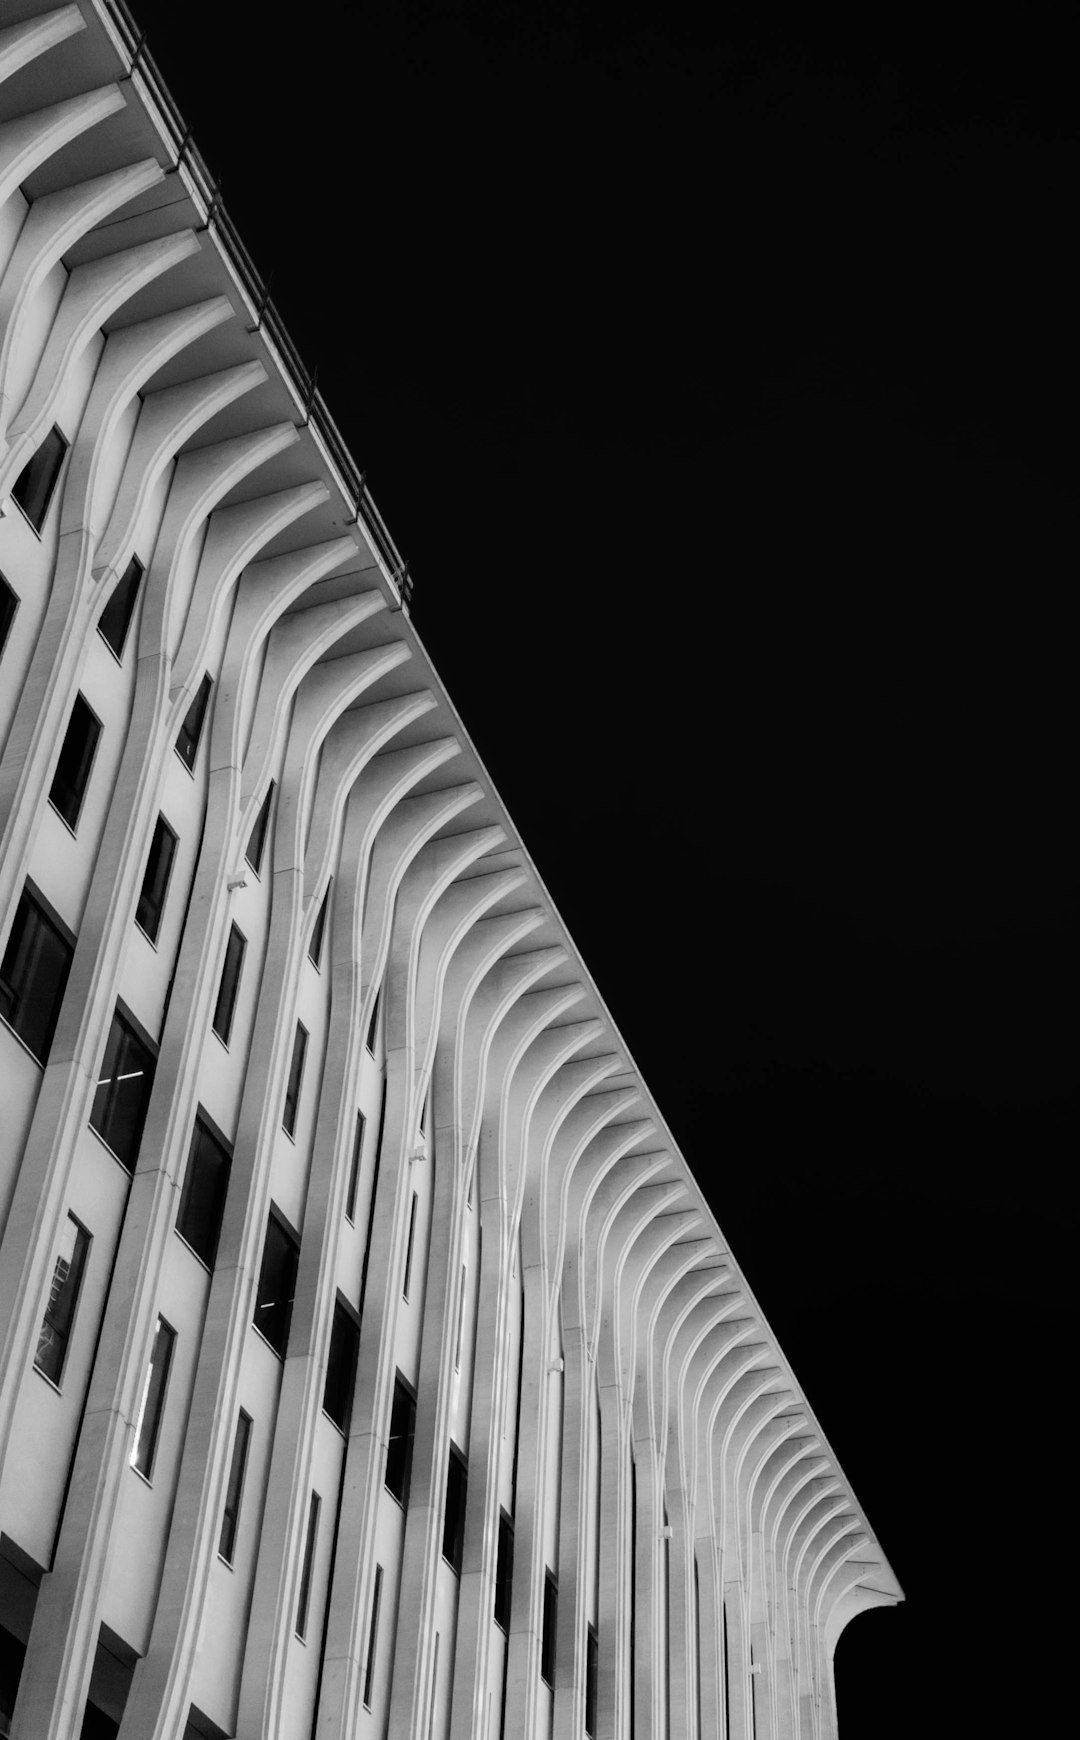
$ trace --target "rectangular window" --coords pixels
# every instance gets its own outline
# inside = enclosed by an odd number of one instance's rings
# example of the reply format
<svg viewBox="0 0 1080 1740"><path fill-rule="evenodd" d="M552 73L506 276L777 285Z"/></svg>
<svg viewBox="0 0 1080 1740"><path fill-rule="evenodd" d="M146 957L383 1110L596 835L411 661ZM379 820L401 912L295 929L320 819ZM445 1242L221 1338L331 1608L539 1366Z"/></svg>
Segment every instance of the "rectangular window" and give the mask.
<svg viewBox="0 0 1080 1740"><path fill-rule="evenodd" d="M165 1398L176 1336L173 1329L159 1316L157 1323L139 1412L131 1461L133 1467L149 1481L152 1475L163 1415Z"/></svg>
<svg viewBox="0 0 1080 1740"><path fill-rule="evenodd" d="M283 1358L286 1352L298 1263L298 1245L293 1236L272 1211L268 1219L258 1285L253 1323L273 1349Z"/></svg>
<svg viewBox="0 0 1080 1740"><path fill-rule="evenodd" d="M132 557L124 573L116 584L110 597L103 610L98 623L98 631L117 659L121 659L144 572L142 565L136 557Z"/></svg>
<svg viewBox="0 0 1080 1740"><path fill-rule="evenodd" d="M213 1030L224 1044L228 1044L230 1038L243 963L246 949L246 939L234 922L230 930L212 1023Z"/></svg>
<svg viewBox="0 0 1080 1740"><path fill-rule="evenodd" d="M365 1040L366 1049L373 1054L375 1050L379 1009L381 994L381 988L376 992L372 1008Z"/></svg>
<svg viewBox="0 0 1080 1740"><path fill-rule="evenodd" d="M91 1110L90 1124L129 1172L134 1170L154 1075L155 1061L149 1049L138 1036L133 1027L117 1010L114 1015Z"/></svg>
<svg viewBox="0 0 1080 1740"><path fill-rule="evenodd" d="M311 1492L295 1627L297 1637L302 1641L306 1639L315 1551L317 1540L321 1501L318 1493Z"/></svg>
<svg viewBox="0 0 1080 1740"><path fill-rule="evenodd" d="M350 1420L358 1352L359 1332L353 1317L338 1301L335 1306L324 1390L323 1407L328 1416L342 1432L347 1432Z"/></svg>
<svg viewBox="0 0 1080 1740"><path fill-rule="evenodd" d="M416 1409L415 1398L399 1373L395 1381L386 1466L385 1485L397 1501L407 1507L411 1471Z"/></svg>
<svg viewBox="0 0 1080 1740"><path fill-rule="evenodd" d="M18 605L19 599L4 576L0 573L0 656L2 656Z"/></svg>
<svg viewBox="0 0 1080 1740"><path fill-rule="evenodd" d="M294 1042L286 1091L282 1125L287 1135L294 1137L305 1061L308 1036L307 1031L300 1022L297 1022L294 1037Z"/></svg>
<svg viewBox="0 0 1080 1740"><path fill-rule="evenodd" d="M352 1224L355 1220L355 1214L361 1161L366 1122L363 1113L358 1111L351 1159L345 1211L347 1218Z"/></svg>
<svg viewBox="0 0 1080 1740"><path fill-rule="evenodd" d="M455 1446L451 1445L449 1454L442 1548L442 1555L456 1575L461 1574L467 1491L467 1467L464 1459Z"/></svg>
<svg viewBox="0 0 1080 1740"><path fill-rule="evenodd" d="M500 1512L495 1590L494 1620L508 1634L510 1626L514 1551L514 1526L510 1516L504 1511Z"/></svg>
<svg viewBox="0 0 1080 1740"><path fill-rule="evenodd" d="M598 1685L598 1634L595 1626L589 1624L587 1634L586 1680L585 1697L585 1731L590 1740L595 1736L597 1723Z"/></svg>
<svg viewBox="0 0 1080 1740"><path fill-rule="evenodd" d="M136 921L152 944L157 941L177 844L177 836L160 813L156 822L136 910Z"/></svg>
<svg viewBox="0 0 1080 1740"><path fill-rule="evenodd" d="M412 1192L403 1281L403 1298L407 1301L409 1296L415 1237L415 1232L418 1204L418 1193Z"/></svg>
<svg viewBox="0 0 1080 1740"><path fill-rule="evenodd" d="M275 786L272 781L257 816L249 838L245 853L246 860L256 875L260 874L266 841Z"/></svg>
<svg viewBox="0 0 1080 1740"><path fill-rule="evenodd" d="M381 1565L376 1565L369 1627L363 1698L365 1708L371 1710L374 1685L374 1678L383 1574Z"/></svg>
<svg viewBox="0 0 1080 1740"><path fill-rule="evenodd" d="M38 1370L59 1386L62 1376L90 1244L90 1234L69 1214L63 1227L50 1286L50 1293L41 1325L34 1363Z"/></svg>
<svg viewBox="0 0 1080 1740"><path fill-rule="evenodd" d="M42 909L37 900L24 887L0 968L0 1014L39 1062L46 1063L66 985L73 953L72 946Z"/></svg>
<svg viewBox="0 0 1080 1740"><path fill-rule="evenodd" d="M80 813L101 731L100 723L80 692L72 707L49 794L49 801L68 826L74 831Z"/></svg>
<svg viewBox="0 0 1080 1740"><path fill-rule="evenodd" d="M212 1133L201 1118L197 1116L177 1215L176 1230L195 1253L209 1267L213 1267L223 1213L231 1162L228 1152Z"/></svg>
<svg viewBox="0 0 1080 1740"><path fill-rule="evenodd" d="M545 1574L541 1663L541 1675L548 1687L554 1689L556 1650L558 1593L556 1579L551 1571L547 1570Z"/></svg>
<svg viewBox="0 0 1080 1740"><path fill-rule="evenodd" d="M11 494L35 530L40 533L49 509L68 444L58 427L54 426L22 471L12 488Z"/></svg>
<svg viewBox="0 0 1080 1740"><path fill-rule="evenodd" d="M218 1548L219 1556L231 1565L234 1559L239 1517L252 1424L250 1417L241 1409L238 1416Z"/></svg>
<svg viewBox="0 0 1080 1740"><path fill-rule="evenodd" d="M332 882L328 882L313 930L308 952L312 962L318 969L320 965L328 912L328 906Z"/></svg>
<svg viewBox="0 0 1080 1740"><path fill-rule="evenodd" d="M176 753L189 771L193 769L205 720L212 684L209 674L205 674L194 697L182 724L175 745Z"/></svg>

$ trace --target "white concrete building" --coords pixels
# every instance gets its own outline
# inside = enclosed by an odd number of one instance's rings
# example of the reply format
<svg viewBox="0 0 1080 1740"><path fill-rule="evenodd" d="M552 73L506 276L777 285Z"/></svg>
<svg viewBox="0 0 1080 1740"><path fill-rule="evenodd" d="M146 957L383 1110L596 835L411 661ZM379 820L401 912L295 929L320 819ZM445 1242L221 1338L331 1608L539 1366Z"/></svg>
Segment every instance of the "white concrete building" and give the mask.
<svg viewBox="0 0 1080 1740"><path fill-rule="evenodd" d="M504 811L417 637L395 548L265 297L127 14L111 0L7 0L0 15L0 807L0 1733L38 1740L79 1736L465 1740L520 1736L824 1740L835 1732L832 1649L853 1614L902 1595L828 1445Z"/></svg>

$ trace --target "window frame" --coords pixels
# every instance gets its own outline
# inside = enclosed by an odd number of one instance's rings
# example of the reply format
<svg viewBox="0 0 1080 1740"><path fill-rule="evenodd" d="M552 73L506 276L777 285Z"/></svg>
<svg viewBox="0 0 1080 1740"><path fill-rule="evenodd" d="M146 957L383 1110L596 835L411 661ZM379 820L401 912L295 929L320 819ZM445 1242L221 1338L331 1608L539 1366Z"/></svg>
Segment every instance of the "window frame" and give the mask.
<svg viewBox="0 0 1080 1740"><path fill-rule="evenodd" d="M248 837L245 849L245 861L252 871L256 879L260 880L269 830L274 796L276 789L276 782L271 780Z"/></svg>
<svg viewBox="0 0 1080 1740"><path fill-rule="evenodd" d="M148 1484L152 1485L164 1417L169 1384L177 1342L177 1332L167 1320L158 1314L135 1427L129 1466ZM160 1382L153 1396L153 1409L145 1439L144 1428L147 1424L147 1410L151 1402L158 1345L162 1332L168 1339L164 1342L165 1354L161 1367Z"/></svg>
<svg viewBox="0 0 1080 1740"><path fill-rule="evenodd" d="M25 882L16 907L11 929L0 962L0 1003L10 994L11 1001L7 1009L0 1007L0 1018L42 1069L47 1065L65 994L75 950L75 937L29 879ZM67 952L66 964L54 987L50 1009L39 1036L24 1022L20 1023L28 1001L27 991L37 959L37 937L43 932ZM3 972L14 952L16 956L13 966L18 965L18 954L31 955L30 971L17 981L13 972L6 979ZM26 925L33 922L33 934L27 944ZM17 931L19 936L18 948L14 947ZM38 1042L41 1046L40 1052L34 1047ZM35 1038L32 1044L28 1032Z"/></svg>
<svg viewBox="0 0 1080 1740"><path fill-rule="evenodd" d="M403 1511L407 1511L411 1480L411 1474L415 1436L416 1414L416 1393L412 1386L398 1369L395 1373L394 1393L388 1432L387 1450L384 1471L384 1487ZM396 1435L397 1439L404 1438L405 1447L401 1460L400 1491L390 1484L391 1461L395 1437L394 1426L398 1413L399 1403L407 1410L407 1430Z"/></svg>
<svg viewBox="0 0 1080 1740"><path fill-rule="evenodd" d="M383 1577L383 1566L377 1563L373 1582L372 1599L369 1621L363 1697L364 1708L368 1710L372 1709Z"/></svg>
<svg viewBox="0 0 1080 1740"><path fill-rule="evenodd" d="M216 1258L231 1172L232 1147L200 1105L195 1114L174 1230L198 1261L212 1273ZM223 1163L215 1171L212 1201L215 1208L213 1235L207 1247L209 1254L205 1254L191 1235L192 1229L189 1217L196 1184L196 1152L203 1137Z"/></svg>
<svg viewBox="0 0 1080 1740"><path fill-rule="evenodd" d="M76 835L103 731L103 724L88 702L84 693L80 689L73 700L48 794L48 804L72 834ZM71 800L67 808L61 807L62 794L58 794L57 787L79 705L84 709L92 728L92 733L81 748L77 774L70 782Z"/></svg>
<svg viewBox="0 0 1080 1740"><path fill-rule="evenodd" d="M116 581L98 618L97 632L118 663L122 663L123 655L145 573L145 568L137 556L132 555L123 573ZM120 606L117 613L120 619L118 640L111 638L103 625L120 600Z"/></svg>
<svg viewBox="0 0 1080 1740"><path fill-rule="evenodd" d="M283 1108L281 1127L288 1138L295 1142L295 1136L304 1076L309 1038L309 1031L298 1018L295 1027Z"/></svg>
<svg viewBox="0 0 1080 1740"><path fill-rule="evenodd" d="M462 1571L468 1487L468 1462L459 1447L452 1440L449 1447L441 1549L443 1560L459 1579Z"/></svg>
<svg viewBox="0 0 1080 1740"><path fill-rule="evenodd" d="M3 573L0 571L0 658L2 658L12 629L14 625L21 599Z"/></svg>
<svg viewBox="0 0 1080 1740"><path fill-rule="evenodd" d="M340 1294L335 1298L322 1401L322 1411L339 1432L347 1436L350 1427L359 1349L360 1325L356 1313ZM328 1396L335 1367L335 1347L339 1328L350 1337L345 1360L347 1373L342 1386L342 1404L339 1416L328 1404Z"/></svg>
<svg viewBox="0 0 1080 1740"><path fill-rule="evenodd" d="M174 745L174 752L192 777L194 777L195 767L205 728L206 718L213 689L213 680L209 672L205 672L182 721ZM186 747L181 747L183 741Z"/></svg>
<svg viewBox="0 0 1080 1740"><path fill-rule="evenodd" d="M333 881L332 877L328 880L313 928L308 948L308 957L317 972L321 972L321 960L327 925L330 898Z"/></svg>
<svg viewBox="0 0 1080 1740"><path fill-rule="evenodd" d="M515 1542L514 1518L504 1509L500 1507L493 1613L494 1623L509 1637L511 1616Z"/></svg>
<svg viewBox="0 0 1080 1740"><path fill-rule="evenodd" d="M230 927L212 1020L212 1031L222 1045L228 1050L235 1018L239 990L246 956L247 939L234 920ZM238 940L239 946L234 965L234 943ZM224 1024L219 1026L219 1017ZM223 1011L223 998L226 1006Z"/></svg>
<svg viewBox="0 0 1080 1740"><path fill-rule="evenodd" d="M351 1156L344 1215L351 1225L355 1225L355 1215L360 1174L367 1122L365 1114L359 1108L356 1115L357 1119Z"/></svg>
<svg viewBox="0 0 1080 1740"><path fill-rule="evenodd" d="M286 1358L294 1303L300 1246L300 1238L289 1225L273 1203L268 1213L256 1289L252 1326L275 1355L282 1360ZM270 1279L266 1274L267 1255L270 1247L271 1228L283 1241L282 1249L288 1249L291 1259L291 1277L288 1283L293 1291L281 1310L280 1346L258 1320L258 1313L268 1308L262 1301L264 1282ZM269 1308L279 1307L279 1301L270 1300Z"/></svg>
<svg viewBox="0 0 1080 1740"><path fill-rule="evenodd" d="M135 922L149 943L156 949L180 839L163 814L159 811L150 844L135 913ZM159 873L165 838L172 839L163 876ZM147 909L146 918L153 917L153 929L141 916L145 901ZM153 888L148 892L152 868L154 873L154 884L160 884L160 892Z"/></svg>
<svg viewBox="0 0 1080 1740"><path fill-rule="evenodd" d="M294 1628L295 1637L306 1645L308 1622L310 1618L310 1604L321 1511L321 1497L313 1488L310 1495L304 1549Z"/></svg>
<svg viewBox="0 0 1080 1740"><path fill-rule="evenodd" d="M157 1049L141 1027L118 1000L115 1007L100 1067L104 1070L115 1030L122 1029L121 1049L136 1047L145 1059L147 1081L142 1106L133 1126L135 1134L130 1146L130 1157L126 1157L114 1140L109 1139L115 1134L94 1121L100 1095L104 1103L103 1109L112 1110L117 1102L116 1086L124 1077L118 1074L110 1078L102 1076L96 1085L89 1121L90 1127L127 1172L133 1173L138 1156L156 1069ZM101 1095L102 1087L113 1090ZM122 1063L119 1057L116 1061L117 1068Z"/></svg>
<svg viewBox="0 0 1080 1740"><path fill-rule="evenodd" d="M35 535L40 539L51 508L70 445L58 424L54 424L39 443L11 487L10 497ZM55 464L51 456L39 469L46 472L51 463L52 469L43 493L38 518L34 518L29 507L19 496L20 487L46 452L50 443L54 443ZM25 492L32 501L31 489L38 480L33 477Z"/></svg>
<svg viewBox="0 0 1080 1740"><path fill-rule="evenodd" d="M80 1220L68 1209L66 1218L75 1229L72 1257L59 1291L55 1290L56 1268L61 1258L61 1252L55 1255L49 1295L38 1332L38 1343L33 1360L34 1369L57 1390L61 1391L93 1240L93 1236ZM42 1360L42 1341L47 1327L61 1337L59 1358L55 1370L48 1370ZM57 1304L65 1304L66 1319L58 1331L55 1321L50 1321ZM70 1289L70 1303L66 1303L68 1284L73 1271L75 1276Z"/></svg>
<svg viewBox="0 0 1080 1740"><path fill-rule="evenodd" d="M542 1680L554 1692L555 1685L558 1608L558 1581L550 1567L545 1567L542 1622L540 1671Z"/></svg>
<svg viewBox="0 0 1080 1740"><path fill-rule="evenodd" d="M241 1408L238 1412L218 1545L218 1558L232 1569L235 1562L240 1517L253 1428L253 1418Z"/></svg>

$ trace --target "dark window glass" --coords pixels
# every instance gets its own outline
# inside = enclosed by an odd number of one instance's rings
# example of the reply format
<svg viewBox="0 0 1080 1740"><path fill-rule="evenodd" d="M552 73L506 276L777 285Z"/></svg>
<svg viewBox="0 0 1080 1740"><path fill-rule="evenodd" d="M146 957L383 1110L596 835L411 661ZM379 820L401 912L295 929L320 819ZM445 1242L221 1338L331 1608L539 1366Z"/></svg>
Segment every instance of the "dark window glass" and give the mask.
<svg viewBox="0 0 1080 1740"><path fill-rule="evenodd" d="M408 1301L411 1280L412 1262L413 1258L418 1201L417 1192L412 1193L403 1282L403 1298Z"/></svg>
<svg viewBox="0 0 1080 1740"><path fill-rule="evenodd" d="M0 656L2 656L18 605L19 599L4 576L0 573Z"/></svg>
<svg viewBox="0 0 1080 1740"><path fill-rule="evenodd" d="M307 1030L297 1021L285 1099L283 1118L283 1128L290 1137L295 1134L298 1106L302 1082L308 1037Z"/></svg>
<svg viewBox="0 0 1080 1740"><path fill-rule="evenodd" d="M11 491L12 496L36 531L40 532L44 523L67 448L67 440L55 425L20 474Z"/></svg>
<svg viewBox="0 0 1080 1740"><path fill-rule="evenodd" d="M293 1236L272 1213L268 1219L259 1278L253 1322L272 1347L284 1358L286 1350L293 1303L298 1260L298 1247Z"/></svg>
<svg viewBox="0 0 1080 1740"><path fill-rule="evenodd" d="M596 1734L598 1690L598 1635L595 1627L591 1623L588 1627L587 1641L585 1712L585 1728L587 1736L592 1737Z"/></svg>
<svg viewBox="0 0 1080 1740"><path fill-rule="evenodd" d="M183 721L175 744L176 752L189 770L193 769L203 728L212 685L210 676L206 673Z"/></svg>
<svg viewBox="0 0 1080 1740"><path fill-rule="evenodd" d="M129 1172L134 1170L156 1064L151 1053L127 1020L117 1011L114 1015L90 1116L90 1123Z"/></svg>
<svg viewBox="0 0 1080 1740"><path fill-rule="evenodd" d="M194 1252L209 1266L213 1265L220 1229L230 1168L230 1158L226 1150L197 1116L182 1191L176 1225L177 1230Z"/></svg>
<svg viewBox="0 0 1080 1740"><path fill-rule="evenodd" d="M511 1606L514 1550L514 1527L511 1519L504 1510L500 1515L496 1574L494 1616L496 1622L505 1632L509 1633Z"/></svg>
<svg viewBox="0 0 1080 1740"><path fill-rule="evenodd" d="M358 1350L359 1331L350 1313L339 1303L335 1303L334 1313L323 1398L323 1409L343 1433L349 1429Z"/></svg>
<svg viewBox="0 0 1080 1740"><path fill-rule="evenodd" d="M100 723L80 693L74 702L61 748L49 795L50 802L68 826L74 830L78 820L101 730Z"/></svg>
<svg viewBox="0 0 1080 1740"><path fill-rule="evenodd" d="M233 1562L252 1422L249 1416L241 1410L238 1417L219 1541L219 1554L229 1565Z"/></svg>
<svg viewBox="0 0 1080 1740"><path fill-rule="evenodd" d="M25 1657L25 1645L20 1641L4 1626L0 1624L0 1735L10 1735L13 1715Z"/></svg>
<svg viewBox="0 0 1080 1740"><path fill-rule="evenodd" d="M230 931L212 1023L214 1031L225 1044L229 1043L246 946L246 939L234 923Z"/></svg>
<svg viewBox="0 0 1080 1740"><path fill-rule="evenodd" d="M309 1510L295 1627L297 1636L302 1640L306 1639L312 1578L321 1504L320 1496L312 1490L310 1499Z"/></svg>
<svg viewBox="0 0 1080 1740"><path fill-rule="evenodd" d="M164 1403L175 1340L175 1332L160 1316L157 1322L135 1435L135 1443L132 1455L132 1466L149 1480L152 1474L164 1408Z"/></svg>
<svg viewBox="0 0 1080 1740"><path fill-rule="evenodd" d="M373 1054L375 1049L381 990L381 986L374 998L365 1041L367 1050Z"/></svg>
<svg viewBox="0 0 1080 1740"><path fill-rule="evenodd" d="M252 829L245 852L246 860L257 876L261 869L269 824L275 785L271 782Z"/></svg>
<svg viewBox="0 0 1080 1740"><path fill-rule="evenodd" d="M98 631L119 660L122 655L144 572L142 565L137 558L133 557L117 583L99 618Z"/></svg>
<svg viewBox="0 0 1080 1740"><path fill-rule="evenodd" d="M386 1465L385 1486L403 1506L407 1505L415 1427L416 1404L413 1395L399 1375L395 1382Z"/></svg>
<svg viewBox="0 0 1080 1740"><path fill-rule="evenodd" d="M39 1333L38 1344L34 1363L44 1375L59 1385L62 1376L90 1244L90 1235L69 1213L62 1229L59 1248L55 1261L49 1296Z"/></svg>
<svg viewBox="0 0 1080 1740"><path fill-rule="evenodd" d="M550 1689L554 1687L556 1648L558 1591L555 1576L548 1570L545 1574L541 1663L541 1676Z"/></svg>
<svg viewBox="0 0 1080 1740"><path fill-rule="evenodd" d="M136 910L136 920L150 941L156 942L158 935L177 844L177 837L162 815L158 815Z"/></svg>
<svg viewBox="0 0 1080 1740"><path fill-rule="evenodd" d="M350 1222L354 1222L358 1188L359 1176L366 1122L363 1114L358 1110L350 1168L345 1213Z"/></svg>
<svg viewBox="0 0 1080 1740"><path fill-rule="evenodd" d="M328 883L319 911L312 934L309 950L309 957L316 967L320 965L328 912L331 884Z"/></svg>
<svg viewBox="0 0 1080 1740"><path fill-rule="evenodd" d="M467 1485L467 1469L464 1459L455 1447L451 1446L449 1456L442 1547L443 1556L456 1574L460 1575L464 1537Z"/></svg>
<svg viewBox="0 0 1080 1740"><path fill-rule="evenodd" d="M73 951L71 946L26 889L22 894L0 968L0 1013L39 1062L46 1063L69 972Z"/></svg>
<svg viewBox="0 0 1080 1740"><path fill-rule="evenodd" d="M363 1699L366 1708L371 1709L374 1683L374 1678L383 1574L381 1566L376 1565L369 1628Z"/></svg>

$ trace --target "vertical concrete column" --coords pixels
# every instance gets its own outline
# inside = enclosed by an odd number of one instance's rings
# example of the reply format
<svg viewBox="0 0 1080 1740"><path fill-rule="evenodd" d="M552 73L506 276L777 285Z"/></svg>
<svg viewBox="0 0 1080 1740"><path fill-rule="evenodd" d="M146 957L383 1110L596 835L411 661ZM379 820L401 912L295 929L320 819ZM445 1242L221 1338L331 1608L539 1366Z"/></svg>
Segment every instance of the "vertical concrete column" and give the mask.
<svg viewBox="0 0 1080 1740"><path fill-rule="evenodd" d="M668 1663L670 1720L671 1736L685 1736L693 1740L697 1733L697 1673L695 1627L693 1527L685 1492L681 1485L668 1489L668 1509L671 1537L668 1551L670 1575L668 1594L670 1621ZM669 1466L678 1446L669 1445Z"/></svg>
<svg viewBox="0 0 1080 1740"><path fill-rule="evenodd" d="M485 1731L490 1630L493 1623L495 1549L498 1540L500 1422L509 1381L508 1360L517 1358L517 1346L507 1346L509 1264L499 1236L502 1223L502 1198L498 1196L480 1198L481 1244L479 1298L493 1303L477 1315L470 1421L469 1469L462 1568L460 1577L450 1740L472 1740Z"/></svg>
<svg viewBox="0 0 1080 1740"><path fill-rule="evenodd" d="M629 1482L627 1478L627 1435L624 1429L624 1412L617 1383L602 1383L599 1391L601 1440L599 1544L598 1669L598 1713L597 1740L624 1740L629 1731L628 1682L632 1668L629 1659L629 1618L627 1597L629 1569Z"/></svg>
<svg viewBox="0 0 1080 1740"><path fill-rule="evenodd" d="M722 1615L719 1593L719 1569L715 1540L712 1535L698 1533L693 1541L698 1569L701 1702L701 1740L727 1740L724 1721L723 1650Z"/></svg>
<svg viewBox="0 0 1080 1740"><path fill-rule="evenodd" d="M561 1469L558 1473L560 1517L559 1540L559 1602L554 1701L554 1727L557 1734L569 1737L584 1733L585 1655L587 1592L585 1585L589 1520L587 1479L591 1409L585 1387L587 1379L585 1336L581 1324L563 1325L563 1409L561 1443Z"/></svg>
<svg viewBox="0 0 1080 1740"><path fill-rule="evenodd" d="M506 1734L532 1737L536 1731L544 1575L543 1534L546 1495L545 1469L550 1377L547 1368L547 1300L542 1272L538 1262L523 1266L524 1306L524 1348L519 1437L517 1506L515 1533L515 1568L508 1656L506 1708Z"/></svg>
<svg viewBox="0 0 1080 1740"><path fill-rule="evenodd" d="M742 1583L729 1575L733 1566L725 1562L724 1571L723 1595L727 1634L727 1707L730 1717L729 1740L752 1740L749 1705L749 1642L744 1612Z"/></svg>
<svg viewBox="0 0 1080 1740"><path fill-rule="evenodd" d="M661 1645L660 1615L658 1606L660 1529L662 1525L662 1508L658 1500L656 1454L651 1434L635 1420L634 1442L637 1494L636 1536L636 1577L633 1597L635 1608L635 1652L631 1666L634 1682L636 1740L662 1740L661 1713L662 1674L658 1671Z"/></svg>
<svg viewBox="0 0 1080 1740"><path fill-rule="evenodd" d="M439 1558L447 1473L448 1437L445 1420L447 1372L453 1358L453 1330L460 1279L461 1209L454 1171L455 1129L444 1126L436 1132L435 1151L444 1158L423 1163L435 1165L425 1290L414 1446L400 1585L398 1629L395 1649L388 1733L391 1740L409 1740L417 1731L429 1702L430 1632L428 1621L433 1600L433 1582Z"/></svg>

